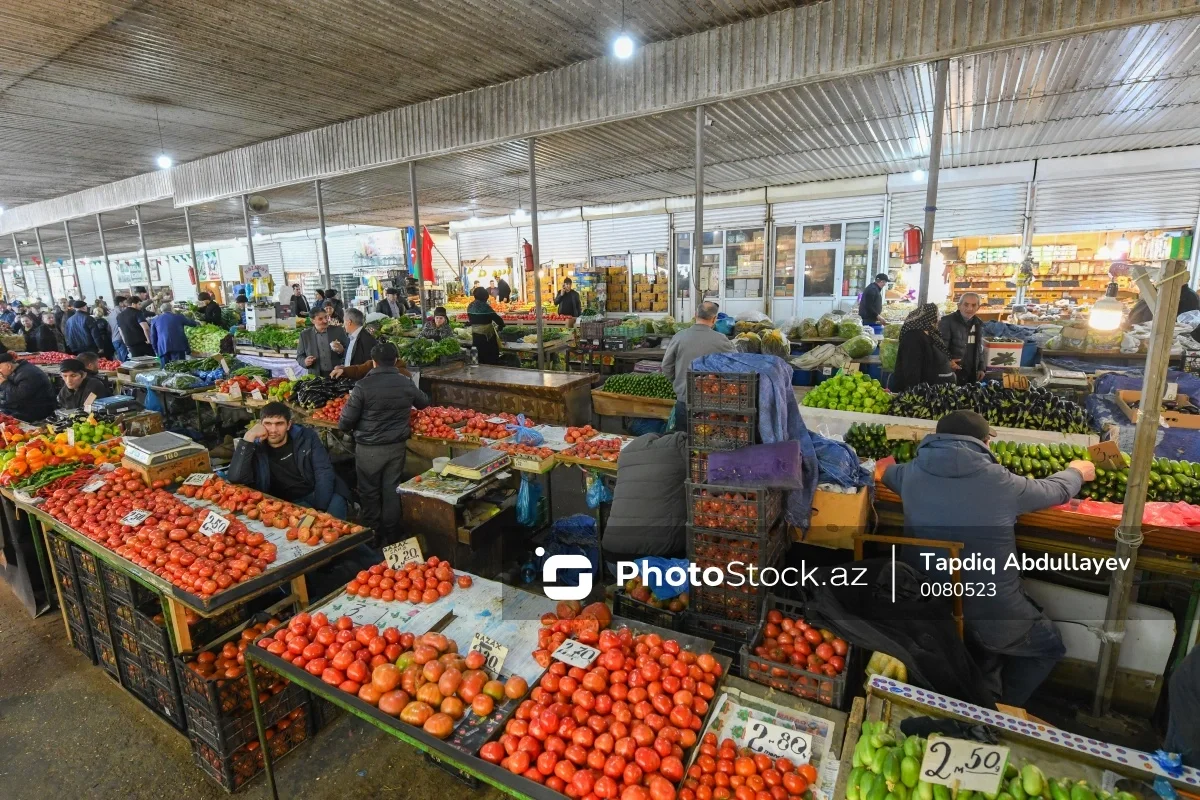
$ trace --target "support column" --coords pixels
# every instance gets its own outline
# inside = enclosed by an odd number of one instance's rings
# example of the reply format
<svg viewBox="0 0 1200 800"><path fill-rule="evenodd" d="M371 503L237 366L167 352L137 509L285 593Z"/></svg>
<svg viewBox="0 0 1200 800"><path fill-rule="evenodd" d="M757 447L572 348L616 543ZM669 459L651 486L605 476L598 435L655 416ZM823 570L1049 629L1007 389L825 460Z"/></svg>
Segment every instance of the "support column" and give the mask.
<svg viewBox="0 0 1200 800"><path fill-rule="evenodd" d="M71 262L74 277L77 288L81 295L79 299L87 300L83 296L82 285L79 276L78 268L74 252L69 225L69 221L64 220L63 224L68 251Z"/></svg>
<svg viewBox="0 0 1200 800"><path fill-rule="evenodd" d="M135 215L138 231L139 241L142 254L142 258L146 276L148 293L153 296L155 290L153 285L151 269L144 234L140 205L135 207Z"/></svg>
<svg viewBox="0 0 1200 800"><path fill-rule="evenodd" d="M934 105L930 146L929 169L927 175L927 185L922 255L922 266L919 283L918 304L928 303L928 293L932 250L934 242L934 232L942 140L949 67L949 60L941 60L934 63Z"/></svg>
<svg viewBox="0 0 1200 800"><path fill-rule="evenodd" d="M195 272L196 277L197 287L201 280L201 273L197 259L193 234L190 222L190 208L185 206L184 213L185 226L188 240L189 251L191 256L192 266Z"/></svg>
<svg viewBox="0 0 1200 800"><path fill-rule="evenodd" d="M704 178L704 166L705 152L704 132L706 125L706 111L704 106L698 106L696 110L695 125L695 189L694 222L692 241L691 294L691 309L684 308L682 319L690 321L703 298L699 285L699 273L703 257L703 224L705 183Z"/></svg>
<svg viewBox="0 0 1200 800"><path fill-rule="evenodd" d="M243 210L245 228L247 237L247 247L249 262L250 266L256 264L253 241L253 234L247 197L246 195L241 195L241 202Z"/></svg>
<svg viewBox="0 0 1200 800"><path fill-rule="evenodd" d="M413 247L415 255L413 260L418 284L418 301L423 325L426 318L426 291L424 285L422 260L423 256L422 235L419 214L419 205L416 178L416 167L415 162L409 162L409 176L411 201L413 213L414 239Z"/></svg>
<svg viewBox="0 0 1200 800"><path fill-rule="evenodd" d="M103 230L101 214L97 213L95 216L104 265L109 282L110 293L115 308L117 293L112 274L111 267Z"/></svg>
<svg viewBox="0 0 1200 800"><path fill-rule="evenodd" d="M18 239L14 232L12 239L17 258L17 265L20 270L24 287L26 293L26 297L29 297L30 287L27 275L24 267L23 260Z"/></svg>
<svg viewBox="0 0 1200 800"><path fill-rule="evenodd" d="M331 288L332 284L331 277L330 262L326 238L326 224L323 206L323 200L320 180L315 180L314 184L316 196L319 226L320 242L320 254L325 276L325 284L326 288Z"/></svg>
<svg viewBox="0 0 1200 800"><path fill-rule="evenodd" d="M1100 719L1109 713L1129 605L1132 599L1136 557L1143 539L1142 522L1160 415L1161 399L1165 389L1181 284L1188 281L1187 264L1182 261L1162 262L1162 277L1159 281L1159 307L1154 315L1134 442L1121 520L1115 532L1116 548L1114 555L1117 560L1128 559L1129 567L1112 571L1100 643L1097 679L1092 712L1094 718Z"/></svg>
<svg viewBox="0 0 1200 800"><path fill-rule="evenodd" d="M544 314L543 310L540 273L539 232L536 171L536 139L530 138L527 143L528 151L530 186L531 242L534 266L534 285L537 343L537 362L539 370L545 370L545 357L543 336L544 332Z"/></svg>
<svg viewBox="0 0 1200 800"><path fill-rule="evenodd" d="M54 293L48 270L48 265L45 257L44 250L40 235L40 229L36 226L34 229L36 243L44 274L46 276L51 305L57 303Z"/></svg>

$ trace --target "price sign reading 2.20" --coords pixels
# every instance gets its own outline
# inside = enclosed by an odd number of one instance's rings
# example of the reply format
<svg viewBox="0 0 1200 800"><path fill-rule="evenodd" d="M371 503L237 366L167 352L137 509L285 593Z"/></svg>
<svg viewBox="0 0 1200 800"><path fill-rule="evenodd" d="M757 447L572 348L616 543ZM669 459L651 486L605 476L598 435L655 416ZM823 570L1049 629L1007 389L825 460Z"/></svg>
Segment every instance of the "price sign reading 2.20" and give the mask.
<svg viewBox="0 0 1200 800"><path fill-rule="evenodd" d="M928 783L939 784L989 794L998 790L1010 750L1006 747L944 737L936 737L929 740L920 769L920 779Z"/></svg>
<svg viewBox="0 0 1200 800"><path fill-rule="evenodd" d="M498 676L508 653L508 647L480 633L476 633L473 637L468 651L477 651L485 657L485 667L488 673L493 676Z"/></svg>

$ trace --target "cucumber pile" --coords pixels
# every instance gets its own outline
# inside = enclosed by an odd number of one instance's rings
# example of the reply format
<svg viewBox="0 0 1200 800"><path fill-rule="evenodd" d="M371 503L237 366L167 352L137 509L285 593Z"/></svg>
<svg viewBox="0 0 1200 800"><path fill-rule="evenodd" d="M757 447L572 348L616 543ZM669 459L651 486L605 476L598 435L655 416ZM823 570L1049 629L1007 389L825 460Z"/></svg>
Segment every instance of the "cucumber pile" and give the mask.
<svg viewBox="0 0 1200 800"><path fill-rule="evenodd" d="M886 722L863 722L860 737L853 754L853 768L847 781L845 797L849 800L951 800L951 787L920 781L920 769L927 743L925 739L890 731ZM1112 793L1091 787L1086 780L1048 779L1037 765L1029 763L1019 766L1010 760L1005 766L997 793L987 794L960 789L954 800L1137 800L1133 794L1123 791Z"/></svg>
<svg viewBox="0 0 1200 800"><path fill-rule="evenodd" d="M663 399L677 399L674 390L671 380L661 373L623 373L609 376L602 387L602 391L620 394Z"/></svg>

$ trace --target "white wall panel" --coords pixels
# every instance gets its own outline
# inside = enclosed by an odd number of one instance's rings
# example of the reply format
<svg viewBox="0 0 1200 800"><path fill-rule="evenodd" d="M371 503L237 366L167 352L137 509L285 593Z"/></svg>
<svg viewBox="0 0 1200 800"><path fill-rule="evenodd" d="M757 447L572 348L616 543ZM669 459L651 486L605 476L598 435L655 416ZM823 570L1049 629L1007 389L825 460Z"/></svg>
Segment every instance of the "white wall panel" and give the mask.
<svg viewBox="0 0 1200 800"><path fill-rule="evenodd" d="M936 240L968 236L1018 235L1022 233L1028 186L1022 183L986 186L954 187L939 189L934 230ZM925 191L892 194L889 224L889 241L898 241L907 223L924 228Z"/></svg>
<svg viewBox="0 0 1200 800"><path fill-rule="evenodd" d="M637 217L620 217L609 219L594 219L589 222L590 249L593 256L668 251L670 242L670 217L665 214Z"/></svg>
<svg viewBox="0 0 1200 800"><path fill-rule="evenodd" d="M1194 227L1200 210L1200 170L1161 172L1138 176L1111 176L1039 181L1036 186L1033 220L1035 233L1052 233Z"/></svg>

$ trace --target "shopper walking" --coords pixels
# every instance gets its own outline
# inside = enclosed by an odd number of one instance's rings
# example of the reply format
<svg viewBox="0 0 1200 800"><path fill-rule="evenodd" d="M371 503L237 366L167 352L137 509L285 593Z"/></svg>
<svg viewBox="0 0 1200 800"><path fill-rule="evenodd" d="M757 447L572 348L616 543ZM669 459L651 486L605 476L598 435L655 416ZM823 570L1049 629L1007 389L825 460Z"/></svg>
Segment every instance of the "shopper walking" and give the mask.
<svg viewBox="0 0 1200 800"><path fill-rule="evenodd" d="M310 313L310 305L303 293L300 284L292 284L292 294L289 300L289 305L293 316L298 318L303 317L307 317Z"/></svg>
<svg viewBox="0 0 1200 800"><path fill-rule="evenodd" d="M98 353L109 359L114 357L115 351L113 340L114 333L106 316L107 312L102 308L97 306L92 309L92 317L94 318L96 326L104 345L98 348Z"/></svg>
<svg viewBox="0 0 1200 800"><path fill-rule="evenodd" d="M153 345L163 364L187 359L191 350L189 341L186 336L184 328L199 326L198 322L174 311L170 303L164 302L159 307L159 313L152 319L151 328Z"/></svg>
<svg viewBox="0 0 1200 800"><path fill-rule="evenodd" d="M900 392L921 384L950 383L956 381L949 355L949 349L938 328L938 312L935 303L926 303L909 314L901 329L896 362L888 388L893 392Z"/></svg>
<svg viewBox="0 0 1200 800"><path fill-rule="evenodd" d="M150 344L150 328L141 309L137 307L135 299L129 299L117 316L117 327L130 357L139 357L155 355Z"/></svg>
<svg viewBox="0 0 1200 800"><path fill-rule="evenodd" d="M859 304L859 315L865 325L878 324L883 305L883 292L889 281L887 273L880 273L875 276L874 281L864 289Z"/></svg>
<svg viewBox="0 0 1200 800"><path fill-rule="evenodd" d="M68 352L75 354L96 350L103 351L108 345L108 338L100 330L93 316L87 313L86 304L82 299L74 302L74 313L67 320L64 331Z"/></svg>
<svg viewBox="0 0 1200 800"><path fill-rule="evenodd" d="M479 364L498 364L500 354L497 330L503 328L505 324L501 316L494 311L488 303L489 296L487 290L478 286L472 291L473 302L468 306L467 313L472 335L472 343L476 350Z"/></svg>
<svg viewBox="0 0 1200 800"><path fill-rule="evenodd" d="M1019 569L1005 565L1017 550L1014 525L1020 515L1066 503L1096 474L1092 462L1072 460L1066 469L1040 481L1015 475L998 463L987 445L994 434L985 418L976 412L959 410L940 418L935 433L922 439L913 462L889 466L882 477L884 485L901 496L906 534L915 538L962 542L964 547L960 555L968 564L973 559L992 559L996 569L981 568L961 571L965 585L986 587L987 591L964 597L963 607L966 637L985 657L980 665L999 701L1022 708L1065 652L1059 631L1022 589ZM948 551L910 546L901 555L935 582L950 582L951 573L936 570L934 559L948 557ZM964 524L964 511L970 509L970 524Z"/></svg>
<svg viewBox="0 0 1200 800"><path fill-rule="evenodd" d="M312 327L304 328L299 339L296 361L311 374L321 377L328 377L336 365L342 364L348 342L347 334L344 328L330 325L330 315L327 309L323 308L311 314Z"/></svg>
<svg viewBox="0 0 1200 800"><path fill-rule="evenodd" d="M938 324L939 332L948 349L951 365L959 385L971 384L982 379L985 365L983 325L977 314L980 304L980 297L971 291L960 296L956 311L943 317Z"/></svg>
<svg viewBox="0 0 1200 800"><path fill-rule="evenodd" d="M409 416L412 408L426 408L429 404L429 398L418 389L410 378L400 373L396 367L397 351L393 344L385 342L375 346L371 354L374 368L355 384L338 422L339 429L354 433L356 470L363 522L376 531L376 546L383 546L400 540L400 501L396 488L401 481L406 454L406 442L410 435Z"/></svg>
<svg viewBox="0 0 1200 800"><path fill-rule="evenodd" d="M693 361L697 358L714 353L729 353L737 351L729 337L714 330L719 311L717 303L703 300L699 306L694 317L694 324L674 335L664 353L661 371L674 385L677 400L674 414L677 428L686 428L687 412L687 374Z"/></svg>

